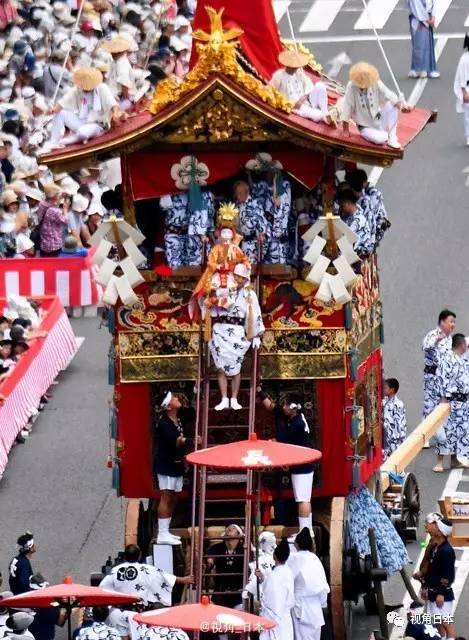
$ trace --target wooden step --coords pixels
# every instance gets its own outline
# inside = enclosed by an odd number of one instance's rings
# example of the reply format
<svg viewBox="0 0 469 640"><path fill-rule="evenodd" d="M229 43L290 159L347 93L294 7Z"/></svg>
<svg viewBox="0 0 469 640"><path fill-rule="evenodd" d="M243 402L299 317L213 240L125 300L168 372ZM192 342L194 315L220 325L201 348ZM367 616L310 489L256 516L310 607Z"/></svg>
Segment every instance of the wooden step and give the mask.
<svg viewBox="0 0 469 640"><path fill-rule="evenodd" d="M207 474L207 484L245 484L247 481L247 474L213 474Z"/></svg>

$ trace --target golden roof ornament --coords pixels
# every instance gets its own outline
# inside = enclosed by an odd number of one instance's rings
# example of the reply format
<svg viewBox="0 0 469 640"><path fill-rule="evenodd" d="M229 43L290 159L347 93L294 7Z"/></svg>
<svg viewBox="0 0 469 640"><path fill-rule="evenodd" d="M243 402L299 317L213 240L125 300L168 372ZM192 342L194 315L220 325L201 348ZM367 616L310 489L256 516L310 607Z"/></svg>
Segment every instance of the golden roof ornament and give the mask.
<svg viewBox="0 0 469 640"><path fill-rule="evenodd" d="M254 76L243 69L237 60L237 49L239 42L239 36L243 33L242 29L236 28L224 29L222 22L223 9L217 12L211 7L206 7L210 22L210 33L199 29L193 32L193 39L200 41L196 43L198 59L195 65L186 76L180 85L172 77L164 80L157 85L149 107L151 113L156 114L169 105L178 101L186 94L194 90L212 75L219 74L227 76L257 98L277 109L290 113L293 107L292 103L271 85L264 83Z"/></svg>
<svg viewBox="0 0 469 640"><path fill-rule="evenodd" d="M229 42L233 40L237 40L242 34L244 30L237 28L232 28L226 31L223 29L222 16L224 12L224 8L221 8L219 12L208 6L206 10L209 17L211 31L208 33L200 29L193 32L192 37L197 40L211 44L214 48L225 42Z"/></svg>
<svg viewBox="0 0 469 640"><path fill-rule="evenodd" d="M218 213L217 221L219 226L223 227L227 227L234 228L237 224L239 214L239 210L234 203L230 202L231 203L222 203L219 208Z"/></svg>

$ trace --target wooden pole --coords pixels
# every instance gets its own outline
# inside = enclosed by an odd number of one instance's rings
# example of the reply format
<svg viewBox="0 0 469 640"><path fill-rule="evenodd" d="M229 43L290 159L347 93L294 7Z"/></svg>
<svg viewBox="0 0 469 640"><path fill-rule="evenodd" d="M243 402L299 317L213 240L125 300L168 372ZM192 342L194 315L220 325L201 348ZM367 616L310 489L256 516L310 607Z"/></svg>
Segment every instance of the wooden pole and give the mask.
<svg viewBox="0 0 469 640"><path fill-rule="evenodd" d="M396 450L391 455L380 468L382 474L382 490L386 491L391 485L388 474L389 472L398 473L402 473L405 469L414 459L419 454L423 447L446 421L450 413L450 407L449 403L443 403L438 405L416 428Z"/></svg>

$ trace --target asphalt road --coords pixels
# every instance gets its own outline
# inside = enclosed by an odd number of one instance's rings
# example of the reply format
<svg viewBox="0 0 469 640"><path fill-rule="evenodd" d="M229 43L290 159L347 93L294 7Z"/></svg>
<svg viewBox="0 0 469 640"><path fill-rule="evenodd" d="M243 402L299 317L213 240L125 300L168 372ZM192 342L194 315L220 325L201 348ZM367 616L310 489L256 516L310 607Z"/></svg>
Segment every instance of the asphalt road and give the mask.
<svg viewBox="0 0 469 640"><path fill-rule="evenodd" d="M111 392L107 382L107 348L110 339L106 329L98 330L98 319L74 320L73 327L76 335L85 337L85 342L67 370L60 375L58 384L52 387L53 397L35 423L33 431L25 444L14 447L4 476L0 484L0 567L5 578L4 585L7 589L8 562L16 552L16 538L27 529L34 533L38 549L33 561L33 570L40 571L50 583L58 582L66 575L72 575L74 580L89 583L89 573L104 563L109 553L120 551L122 540L122 527L120 503L111 487L111 472L106 466L108 450L108 418L107 399Z"/></svg>
<svg viewBox="0 0 469 640"><path fill-rule="evenodd" d="M467 165L468 151L463 145L462 120L455 114L452 87L454 71L461 49L461 34L469 9L467 0L449 2L437 33L445 34L439 45L441 80L427 82L418 104L439 110L438 122L427 129L406 152L405 159L384 172L379 181L393 225L380 247L381 283L385 322L385 373L399 378L402 388L401 397L406 402L410 428L418 423L421 409L422 357L419 344L424 333L434 327L439 309L449 305L457 311L459 330L469 332L469 309L467 303L467 236L469 229L464 169ZM38 548L33 565L52 582L71 572L76 580L88 581L89 573L101 565L109 553L116 553L122 545L122 521L121 504L110 487L111 479L106 463L108 448L108 421L107 402L110 392L106 379L108 335L104 329L99 331L95 320L79 320L72 322L77 335L85 337L85 342L71 365L54 388L54 397L35 424L34 431L25 444L15 447L0 487L0 567L5 576L9 560L15 551L15 539L25 528L35 532ZM370 31L353 29L364 8L359 0L320 0L342 6L328 29L321 31L304 30L300 35L327 69L327 61L344 50L353 61L371 59L380 69L384 81L390 83L389 75ZM407 37L407 19L402 2L397 2L380 32L387 37L384 44L393 69L407 97L416 83L407 79L409 44ZM424 451L414 465L420 484L424 511L434 509L448 476L431 474L432 452ZM297 34L313 2L294 0L290 4L293 25ZM368 640L374 622L358 614L355 625L356 640ZM469 594L465 586L457 612L458 627L461 631L469 625L469 613L464 605ZM386 589L388 600L400 601L403 594L401 584L393 579ZM408 550L415 560L421 548L413 543ZM288 36L288 25L284 16L280 22L282 33ZM345 66L338 78L343 81L348 70Z"/></svg>

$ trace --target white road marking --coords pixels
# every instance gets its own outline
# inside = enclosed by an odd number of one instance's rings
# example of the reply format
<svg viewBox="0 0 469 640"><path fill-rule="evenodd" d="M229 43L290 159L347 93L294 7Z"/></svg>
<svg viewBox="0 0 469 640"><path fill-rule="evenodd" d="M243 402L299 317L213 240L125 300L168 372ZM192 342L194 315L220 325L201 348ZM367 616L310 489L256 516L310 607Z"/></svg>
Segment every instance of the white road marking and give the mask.
<svg viewBox="0 0 469 640"><path fill-rule="evenodd" d="M468 27L469 25L469 15L468 13L468 17L467 17L465 22L464 25L466 27Z"/></svg>
<svg viewBox="0 0 469 640"><path fill-rule="evenodd" d="M272 3L276 21L278 24L286 13L290 5L292 0L273 0L273 3Z"/></svg>
<svg viewBox="0 0 469 640"><path fill-rule="evenodd" d="M434 0L433 14L435 19L435 27L438 27L442 20L446 12L451 4L452 0Z"/></svg>
<svg viewBox="0 0 469 640"><path fill-rule="evenodd" d="M377 29L382 29L385 25L391 14L400 0L369 0L367 3L367 10L364 10L359 17L354 26L355 30L371 29L373 25Z"/></svg>
<svg viewBox="0 0 469 640"><path fill-rule="evenodd" d="M345 3L345 0L315 0L299 29L300 33L306 32L323 31L327 31Z"/></svg>
<svg viewBox="0 0 469 640"><path fill-rule="evenodd" d="M322 36L301 38L301 42L304 44L327 43L362 42L373 42L376 40L373 34L362 35L354 34L355 35L332 36ZM381 41L410 41L410 34L383 34L379 36ZM453 33L438 33L437 37L440 38L463 40L465 36L465 32L455 32Z"/></svg>
<svg viewBox="0 0 469 640"><path fill-rule="evenodd" d="M456 578L453 587L455 590L457 585L460 590L454 594L457 602L460 596L466 579L469 572L469 550L464 548L462 556L456 570ZM441 499L456 493L459 484L463 475L463 469L453 469L450 472L446 483L441 495ZM393 627L390 636L390 640L398 640L402 638L406 627ZM406 613L412 601L408 593L406 591L403 601L403 606L400 611L400 615L406 618ZM417 570L423 560L425 549L423 547L414 565ZM411 580L414 587L418 594L420 587L420 583L415 580ZM463 582L460 581L459 574L460 569ZM428 542L429 538L427 535L426 541Z"/></svg>

